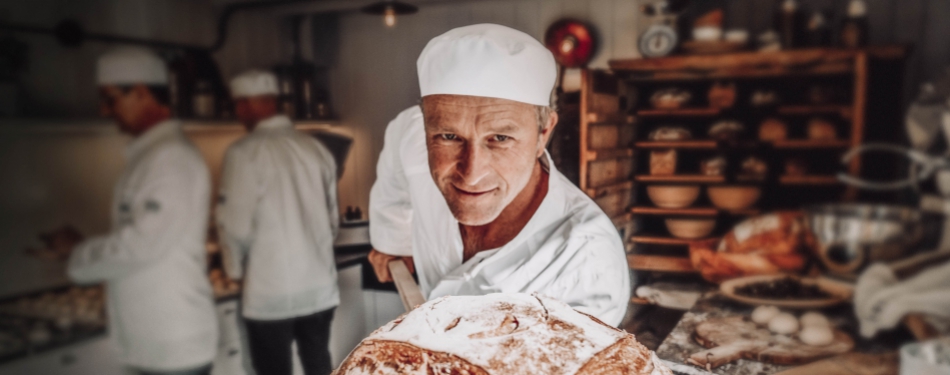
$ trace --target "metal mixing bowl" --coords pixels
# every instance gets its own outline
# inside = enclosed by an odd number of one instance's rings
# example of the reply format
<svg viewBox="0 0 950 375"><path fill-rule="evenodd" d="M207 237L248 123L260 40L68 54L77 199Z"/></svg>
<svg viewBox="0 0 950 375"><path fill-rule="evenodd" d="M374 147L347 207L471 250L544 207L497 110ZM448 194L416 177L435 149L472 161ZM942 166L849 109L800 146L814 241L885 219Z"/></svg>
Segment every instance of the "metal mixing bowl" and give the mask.
<svg viewBox="0 0 950 375"><path fill-rule="evenodd" d="M911 253L923 235L920 211L910 207L869 204L829 204L806 207L806 223L817 243L817 256L831 274L848 278L855 278L864 267L873 262L894 260Z"/></svg>

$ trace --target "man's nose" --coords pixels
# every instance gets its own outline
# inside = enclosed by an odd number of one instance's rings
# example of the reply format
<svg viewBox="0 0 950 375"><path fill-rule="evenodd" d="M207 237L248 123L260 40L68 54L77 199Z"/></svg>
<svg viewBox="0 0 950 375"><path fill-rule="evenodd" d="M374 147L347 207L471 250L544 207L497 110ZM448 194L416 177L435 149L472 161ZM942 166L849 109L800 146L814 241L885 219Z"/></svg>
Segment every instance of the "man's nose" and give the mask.
<svg viewBox="0 0 950 375"><path fill-rule="evenodd" d="M489 174L490 170L490 162L489 153L481 146L473 144L467 144L462 152L461 159L458 164L458 171L464 183L470 186L476 186L483 178Z"/></svg>

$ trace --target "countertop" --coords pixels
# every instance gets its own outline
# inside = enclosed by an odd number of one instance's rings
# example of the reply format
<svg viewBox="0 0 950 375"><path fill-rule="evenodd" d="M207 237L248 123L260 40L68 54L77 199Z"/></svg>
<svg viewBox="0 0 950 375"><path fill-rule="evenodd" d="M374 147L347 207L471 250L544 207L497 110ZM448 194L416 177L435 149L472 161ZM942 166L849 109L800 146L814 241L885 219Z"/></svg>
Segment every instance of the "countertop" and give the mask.
<svg viewBox="0 0 950 375"><path fill-rule="evenodd" d="M26 346L21 350L6 354L0 354L0 365L10 362L37 355L57 349L79 344L106 335L106 327L75 329L66 332L57 333L49 343L36 347ZM359 265L367 256L371 249L370 244L339 247L335 248L334 258L338 270ZM56 287L32 292L19 296L5 297L4 300L11 300L22 297L28 297L63 289L67 289L72 285L61 285ZM0 314L0 333L3 333L5 324L4 319L11 320L15 319L31 321L26 324L42 324L40 319L13 317L6 317ZM216 296L215 300L216 304L221 304L236 300L240 297L240 292L226 295Z"/></svg>
<svg viewBox="0 0 950 375"><path fill-rule="evenodd" d="M692 354L706 349L693 341L693 333L697 324L711 318L751 314L752 307L734 302L724 297L717 290L705 294L696 303L690 311L685 314L670 334L661 344L656 351L657 355L671 366L676 374L705 375L711 373L697 367L685 364L685 359ZM884 353L896 351L902 343L912 339L902 330L880 335L871 340L865 339L857 333L857 322L850 304L822 310L838 328L850 334L855 341L855 352L868 353ZM769 364L762 362L742 359L711 370L713 374L726 375L770 375L795 367Z"/></svg>

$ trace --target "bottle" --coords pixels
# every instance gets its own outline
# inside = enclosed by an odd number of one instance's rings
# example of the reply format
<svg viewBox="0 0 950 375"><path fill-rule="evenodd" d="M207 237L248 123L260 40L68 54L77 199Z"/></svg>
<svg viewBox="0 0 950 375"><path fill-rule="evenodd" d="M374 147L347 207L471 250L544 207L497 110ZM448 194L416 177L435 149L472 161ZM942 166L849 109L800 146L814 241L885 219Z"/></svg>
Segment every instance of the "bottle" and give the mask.
<svg viewBox="0 0 950 375"><path fill-rule="evenodd" d="M216 101L209 81L205 80L201 80L197 82L192 98L193 115L198 118L207 119L215 117L215 111Z"/></svg>
<svg viewBox="0 0 950 375"><path fill-rule="evenodd" d="M796 0L785 0L777 17L777 25L781 39L781 44L784 49L789 49L800 46L802 19L798 4Z"/></svg>
<svg viewBox="0 0 950 375"><path fill-rule="evenodd" d="M851 0L847 10L847 15L842 25L841 29L840 42L841 46L848 48L859 48L867 45L868 39L868 29L867 6L864 0Z"/></svg>
<svg viewBox="0 0 950 375"><path fill-rule="evenodd" d="M358 206L357 206L354 211L354 220L358 220L356 221L362 220L362 212L360 207Z"/></svg>
<svg viewBox="0 0 950 375"><path fill-rule="evenodd" d="M831 37L829 28L825 14L820 11L815 11L809 19L805 28L804 39L805 45L816 47L820 47L829 46Z"/></svg>

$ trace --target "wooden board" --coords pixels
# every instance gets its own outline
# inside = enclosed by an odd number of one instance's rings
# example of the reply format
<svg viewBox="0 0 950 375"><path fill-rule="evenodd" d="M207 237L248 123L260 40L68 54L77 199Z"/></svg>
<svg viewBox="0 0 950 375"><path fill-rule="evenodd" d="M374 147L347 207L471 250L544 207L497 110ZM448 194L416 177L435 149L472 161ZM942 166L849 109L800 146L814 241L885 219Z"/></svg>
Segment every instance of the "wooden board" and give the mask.
<svg viewBox="0 0 950 375"><path fill-rule="evenodd" d="M701 367L714 368L741 358L782 365L797 365L848 352L854 348L854 341L849 335L839 330L835 330L833 343L823 346L811 346L803 343L794 337L774 334L765 328L761 328L744 316L733 316L722 318L713 318L698 324L693 337L697 343L709 349L691 355L686 362Z"/></svg>
<svg viewBox="0 0 950 375"><path fill-rule="evenodd" d="M847 353L790 369L774 375L813 375L817 374L826 375L893 375L898 373L899 369L899 354L895 352L869 354L863 353Z"/></svg>
<svg viewBox="0 0 950 375"><path fill-rule="evenodd" d="M425 303L425 298L422 294L420 288L413 278L406 265L401 259L396 259L388 263L388 267L404 306L407 312L412 310L417 306Z"/></svg>

